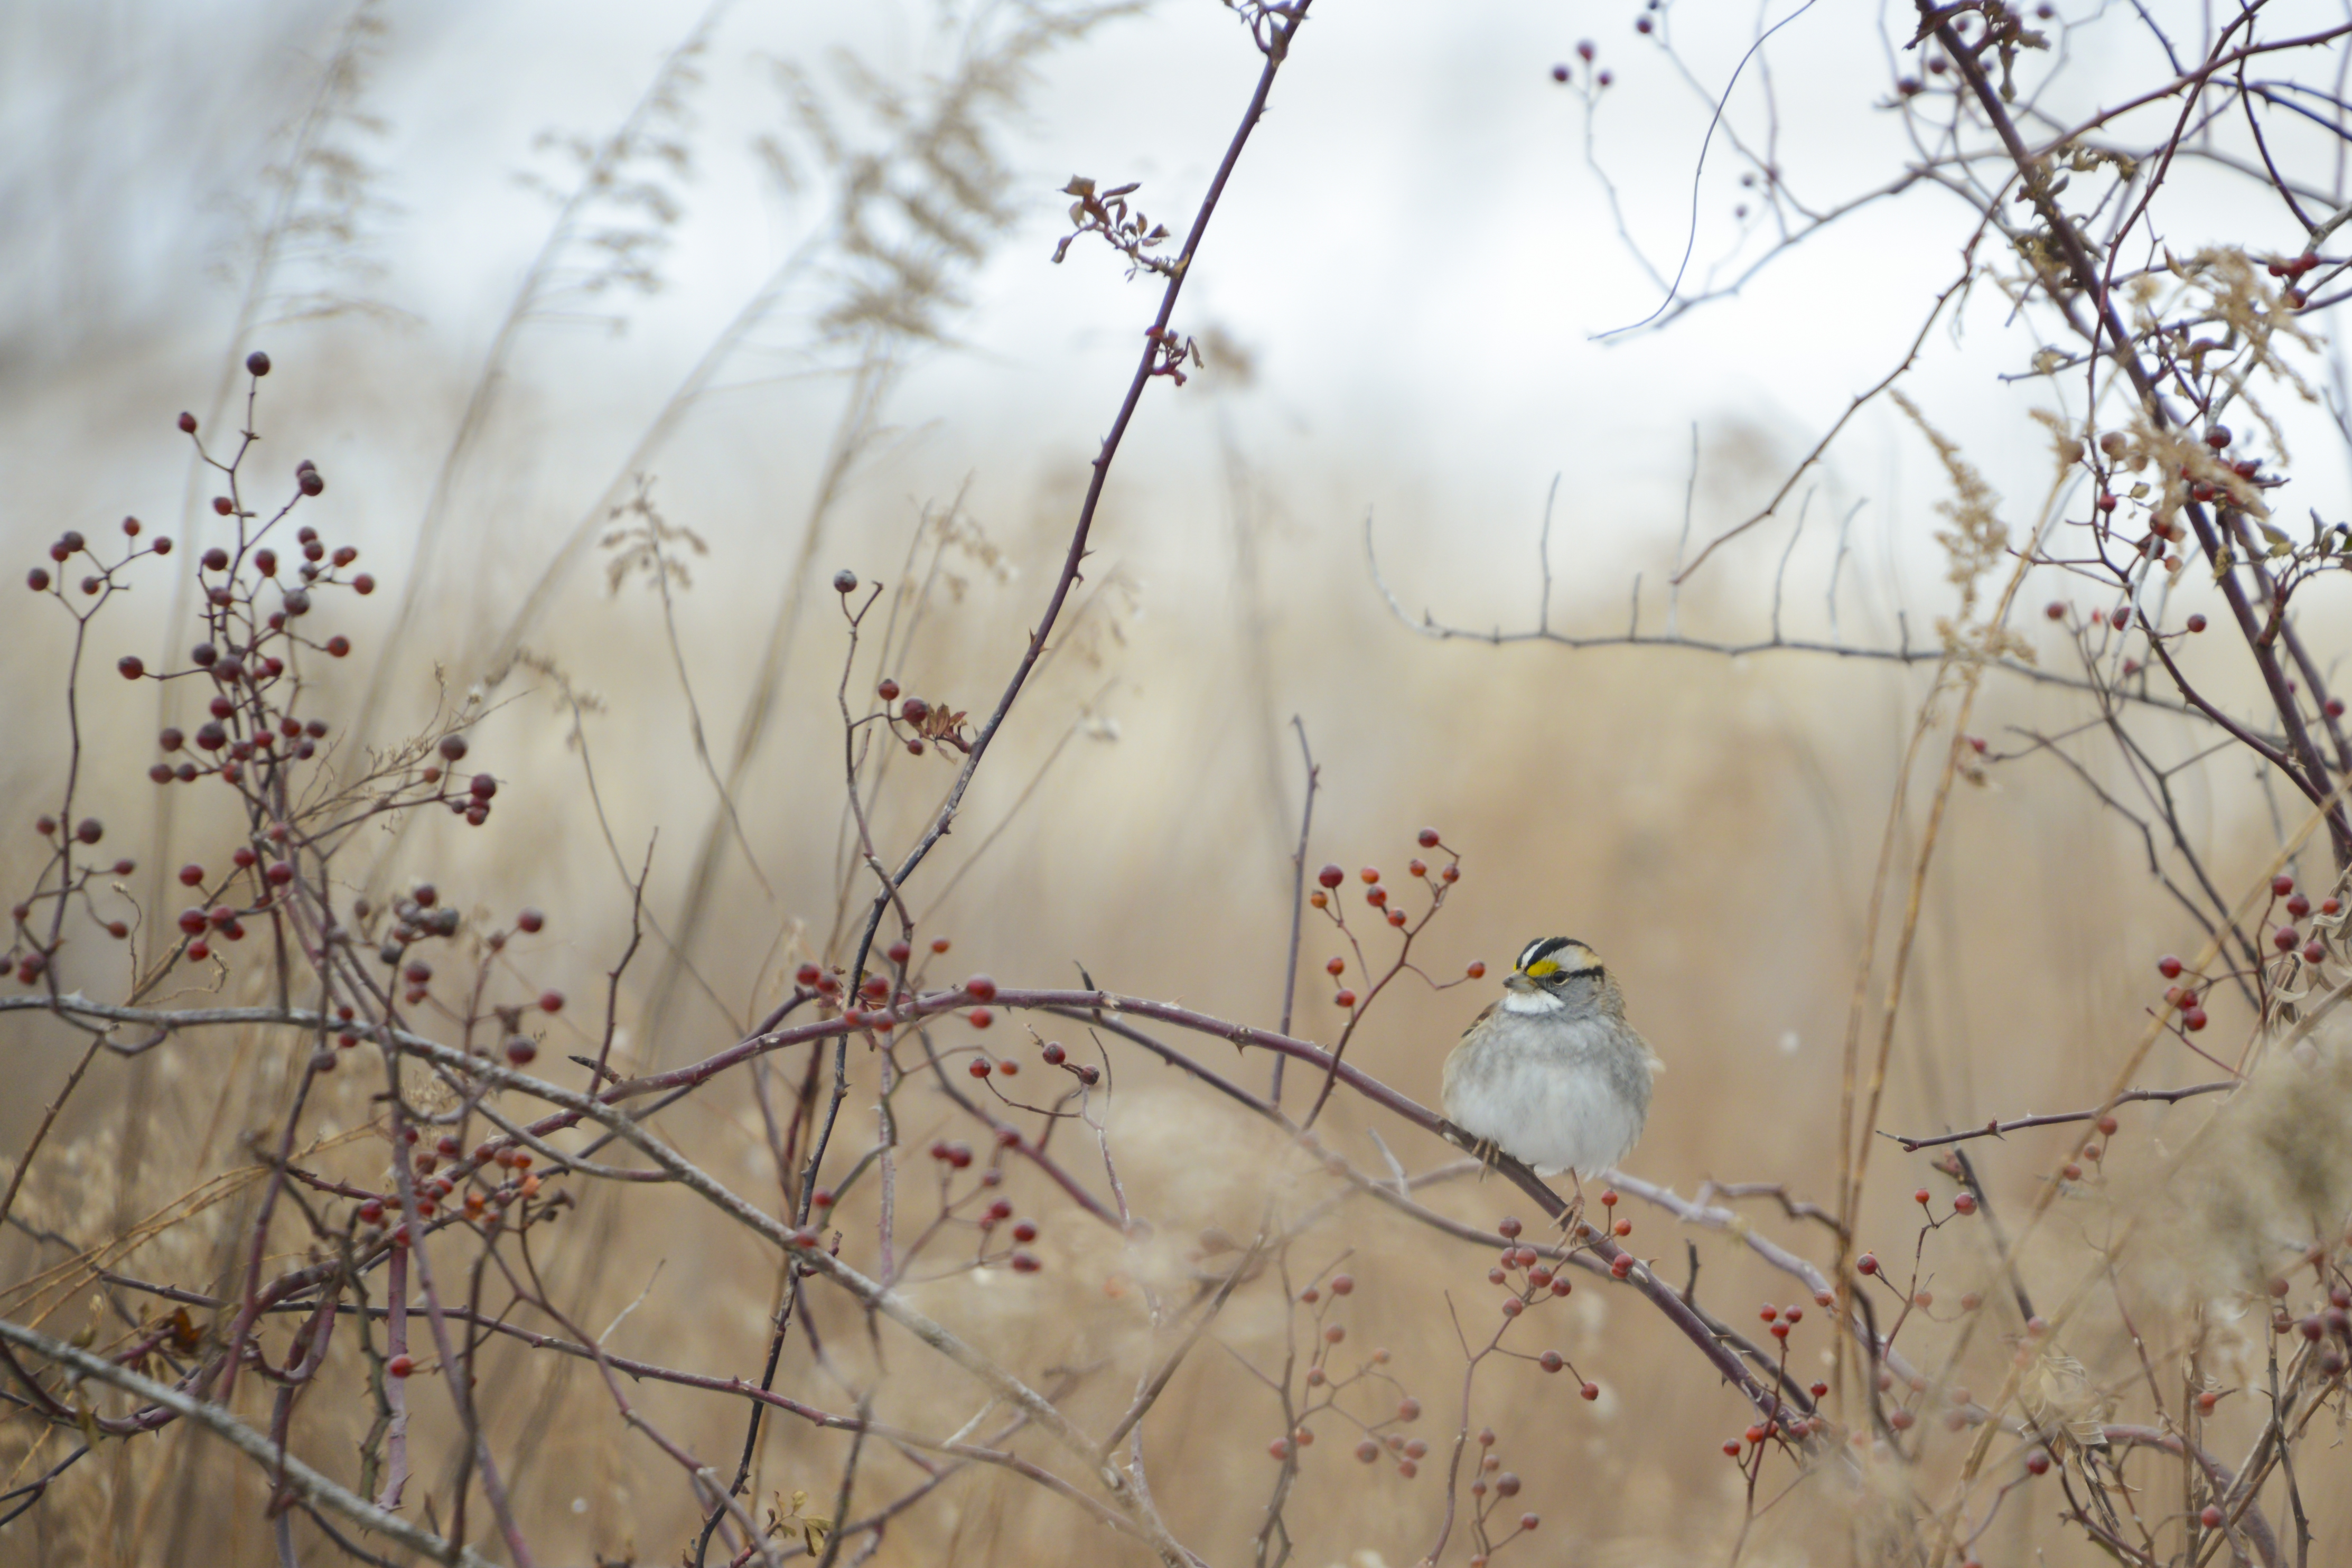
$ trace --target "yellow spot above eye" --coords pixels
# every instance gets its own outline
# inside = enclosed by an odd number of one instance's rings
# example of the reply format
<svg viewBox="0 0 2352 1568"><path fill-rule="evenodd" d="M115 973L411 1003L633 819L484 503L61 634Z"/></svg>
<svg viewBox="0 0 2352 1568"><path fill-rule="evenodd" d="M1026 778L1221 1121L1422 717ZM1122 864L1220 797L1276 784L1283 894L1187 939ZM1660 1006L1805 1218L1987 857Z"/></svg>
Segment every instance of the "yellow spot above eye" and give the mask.
<svg viewBox="0 0 2352 1568"><path fill-rule="evenodd" d="M1528 977L1539 979L1558 972L1560 966L1553 960L1548 958L1538 961L1527 966L1524 972Z"/></svg>

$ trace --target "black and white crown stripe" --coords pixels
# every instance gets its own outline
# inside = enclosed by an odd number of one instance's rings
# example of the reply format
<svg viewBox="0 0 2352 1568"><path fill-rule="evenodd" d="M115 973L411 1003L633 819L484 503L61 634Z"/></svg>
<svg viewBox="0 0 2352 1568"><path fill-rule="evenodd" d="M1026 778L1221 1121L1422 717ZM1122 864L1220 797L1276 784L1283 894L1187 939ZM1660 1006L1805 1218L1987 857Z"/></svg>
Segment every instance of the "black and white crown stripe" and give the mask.
<svg viewBox="0 0 2352 1568"><path fill-rule="evenodd" d="M1519 955L1517 963L1517 970L1524 973L1530 965L1570 947L1581 947L1585 945L1576 939L1554 937L1537 940L1528 943Z"/></svg>

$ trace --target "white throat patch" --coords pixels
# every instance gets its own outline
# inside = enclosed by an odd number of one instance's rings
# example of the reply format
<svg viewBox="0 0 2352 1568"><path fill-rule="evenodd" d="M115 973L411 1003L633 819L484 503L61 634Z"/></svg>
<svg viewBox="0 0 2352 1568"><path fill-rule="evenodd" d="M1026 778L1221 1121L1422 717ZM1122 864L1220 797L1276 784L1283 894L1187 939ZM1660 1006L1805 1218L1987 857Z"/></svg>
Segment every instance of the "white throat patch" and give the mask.
<svg viewBox="0 0 2352 1568"><path fill-rule="evenodd" d="M1540 989L1524 992L1515 989L1507 989L1502 1001L1502 1009L1507 1013L1525 1015L1542 1015L1559 1011L1567 1005L1564 1000L1548 990Z"/></svg>

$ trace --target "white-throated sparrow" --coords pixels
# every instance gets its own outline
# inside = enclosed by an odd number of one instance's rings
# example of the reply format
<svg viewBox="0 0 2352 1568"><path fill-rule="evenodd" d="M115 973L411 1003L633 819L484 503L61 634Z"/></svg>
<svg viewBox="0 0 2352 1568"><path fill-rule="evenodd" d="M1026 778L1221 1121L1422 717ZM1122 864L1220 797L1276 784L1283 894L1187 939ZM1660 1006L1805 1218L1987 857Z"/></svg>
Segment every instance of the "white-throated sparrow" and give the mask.
<svg viewBox="0 0 2352 1568"><path fill-rule="evenodd" d="M1643 1129L1654 1076L1664 1065L1625 1019L1623 995L1595 953L1582 942L1563 937L1533 941L1521 952L1502 998L1477 1016L1444 1064L1442 1102L1446 1117L1465 1132L1547 1174L1569 1172L1578 1178L1612 1167L1633 1148Z"/></svg>

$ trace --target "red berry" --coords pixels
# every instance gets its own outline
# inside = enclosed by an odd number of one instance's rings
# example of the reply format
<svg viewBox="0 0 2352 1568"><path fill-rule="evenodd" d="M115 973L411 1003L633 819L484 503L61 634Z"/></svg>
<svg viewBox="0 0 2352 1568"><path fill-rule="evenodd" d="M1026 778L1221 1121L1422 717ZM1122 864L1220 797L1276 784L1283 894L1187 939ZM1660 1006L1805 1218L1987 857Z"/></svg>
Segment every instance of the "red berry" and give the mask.
<svg viewBox="0 0 2352 1568"><path fill-rule="evenodd" d="M985 1002L993 1000L998 994L997 984L992 978L984 974L973 974L964 983L963 991L977 1001Z"/></svg>
<svg viewBox="0 0 2352 1568"><path fill-rule="evenodd" d="M1928 1205L1931 1202L1931 1194L1928 1189L1921 1188L1915 1191L1914 1201L1924 1206Z"/></svg>
<svg viewBox="0 0 2352 1568"><path fill-rule="evenodd" d="M2306 964L2318 965L2324 959L2326 954L2324 946L2318 940L2315 939L2305 944L2302 952L2302 956Z"/></svg>
<svg viewBox="0 0 2352 1568"><path fill-rule="evenodd" d="M549 989L542 992L537 1000L537 1005L542 1011L551 1014L561 1011L565 1003L564 995L560 990Z"/></svg>
<svg viewBox="0 0 2352 1568"><path fill-rule="evenodd" d="M2045 606L2045 614L2048 619L2054 621L2062 620L2065 614L2065 605L2060 602L2053 601Z"/></svg>
<svg viewBox="0 0 2352 1568"><path fill-rule="evenodd" d="M988 1079L992 1074L993 1069L991 1062L983 1057L975 1058L968 1067L969 1074L976 1079Z"/></svg>
<svg viewBox="0 0 2352 1568"><path fill-rule="evenodd" d="M2168 953L2159 959L2158 966L2160 973L2168 979L2177 977L2182 973L2184 966L2182 961L2175 955Z"/></svg>
<svg viewBox="0 0 2352 1568"><path fill-rule="evenodd" d="M900 689L895 679L886 678L878 683L877 693L885 702L894 700L900 695Z"/></svg>
<svg viewBox="0 0 2352 1568"><path fill-rule="evenodd" d="M2193 1005L2183 1011L2182 1019L2184 1026L2190 1032L2201 1031L2208 1024L2208 1016L2203 1007Z"/></svg>
<svg viewBox="0 0 2352 1568"><path fill-rule="evenodd" d="M1417 834L1417 842L1423 848L1436 847L1441 842L1441 836L1434 827L1424 827Z"/></svg>
<svg viewBox="0 0 2352 1568"><path fill-rule="evenodd" d="M2051 1468L2052 1462L2050 1455L2046 1449L2037 1448L2029 1453L2025 1461L2025 1467L2030 1473L2036 1476L2046 1474Z"/></svg>
<svg viewBox="0 0 2352 1568"><path fill-rule="evenodd" d="M1978 1200L1973 1193L1964 1191L1956 1195L1953 1201L1953 1206L1956 1212L1964 1215L1974 1214L1978 1206Z"/></svg>
<svg viewBox="0 0 2352 1568"><path fill-rule="evenodd" d="M1338 956L1334 956L1327 961L1326 967L1327 973L1335 977L1345 972L1345 960Z"/></svg>
<svg viewBox="0 0 2352 1568"><path fill-rule="evenodd" d="M538 1048L536 1043L528 1037L517 1035L505 1041L504 1052L510 1063L518 1067L527 1066L535 1059Z"/></svg>
<svg viewBox="0 0 2352 1568"><path fill-rule="evenodd" d="M2282 873L2273 876L2271 881L2271 888L2274 896L2284 897L2292 893L2295 887L2294 879L2290 875Z"/></svg>
<svg viewBox="0 0 2352 1568"><path fill-rule="evenodd" d="M372 595L375 587L375 581L370 574L361 573L351 578L351 584L354 591L362 596Z"/></svg>
<svg viewBox="0 0 2352 1568"><path fill-rule="evenodd" d="M392 1357L386 1365L386 1373L393 1377L404 1379L411 1375L415 1367L412 1357L404 1353Z"/></svg>
<svg viewBox="0 0 2352 1568"><path fill-rule="evenodd" d="M1061 1065L1066 1058L1066 1053L1064 1047L1057 1042L1047 1041L1041 1050L1042 1058L1049 1065Z"/></svg>
<svg viewBox="0 0 2352 1568"><path fill-rule="evenodd" d="M1350 1009L1354 1007L1358 1000L1355 993L1351 989L1342 988L1336 992L1333 998L1335 1005L1343 1009Z"/></svg>
<svg viewBox="0 0 2352 1568"><path fill-rule="evenodd" d="M2297 944L2299 939L2296 931L2292 926L2283 926L2274 931L2273 939L2274 948L2283 952L2290 951Z"/></svg>
<svg viewBox="0 0 2352 1568"><path fill-rule="evenodd" d="M858 579L854 573L845 568L836 572L831 582L835 593L845 595L854 592L858 585Z"/></svg>
<svg viewBox="0 0 2352 1568"><path fill-rule="evenodd" d="M2217 1505L2208 1503L2201 1510L2199 1517L2203 1527L2208 1530L2219 1529L2223 1523L2224 1518L2223 1510Z"/></svg>
<svg viewBox="0 0 2352 1568"><path fill-rule="evenodd" d="M1873 1254L1864 1253L1856 1261L1857 1271L1864 1276L1871 1276L1878 1273L1879 1262Z"/></svg>
<svg viewBox="0 0 2352 1568"><path fill-rule="evenodd" d="M1474 961L1466 966L1465 973L1468 978L1475 979L1482 978L1486 972L1486 966L1482 961Z"/></svg>
<svg viewBox="0 0 2352 1568"><path fill-rule="evenodd" d="M2192 634L2200 633L2207 627L2207 617L2201 614L2192 614L2187 617L2185 624L2187 629Z"/></svg>
<svg viewBox="0 0 2352 1568"><path fill-rule="evenodd" d="M1570 78L1570 68L1563 64L1552 66L1550 72L1551 78L1556 83L1566 83Z"/></svg>
<svg viewBox="0 0 2352 1568"><path fill-rule="evenodd" d="M990 1009L983 1007L973 1007L967 1015L968 1021L972 1028L984 1030L992 1025L992 1014ZM1009 1072L1016 1070L1009 1062L1004 1069Z"/></svg>

